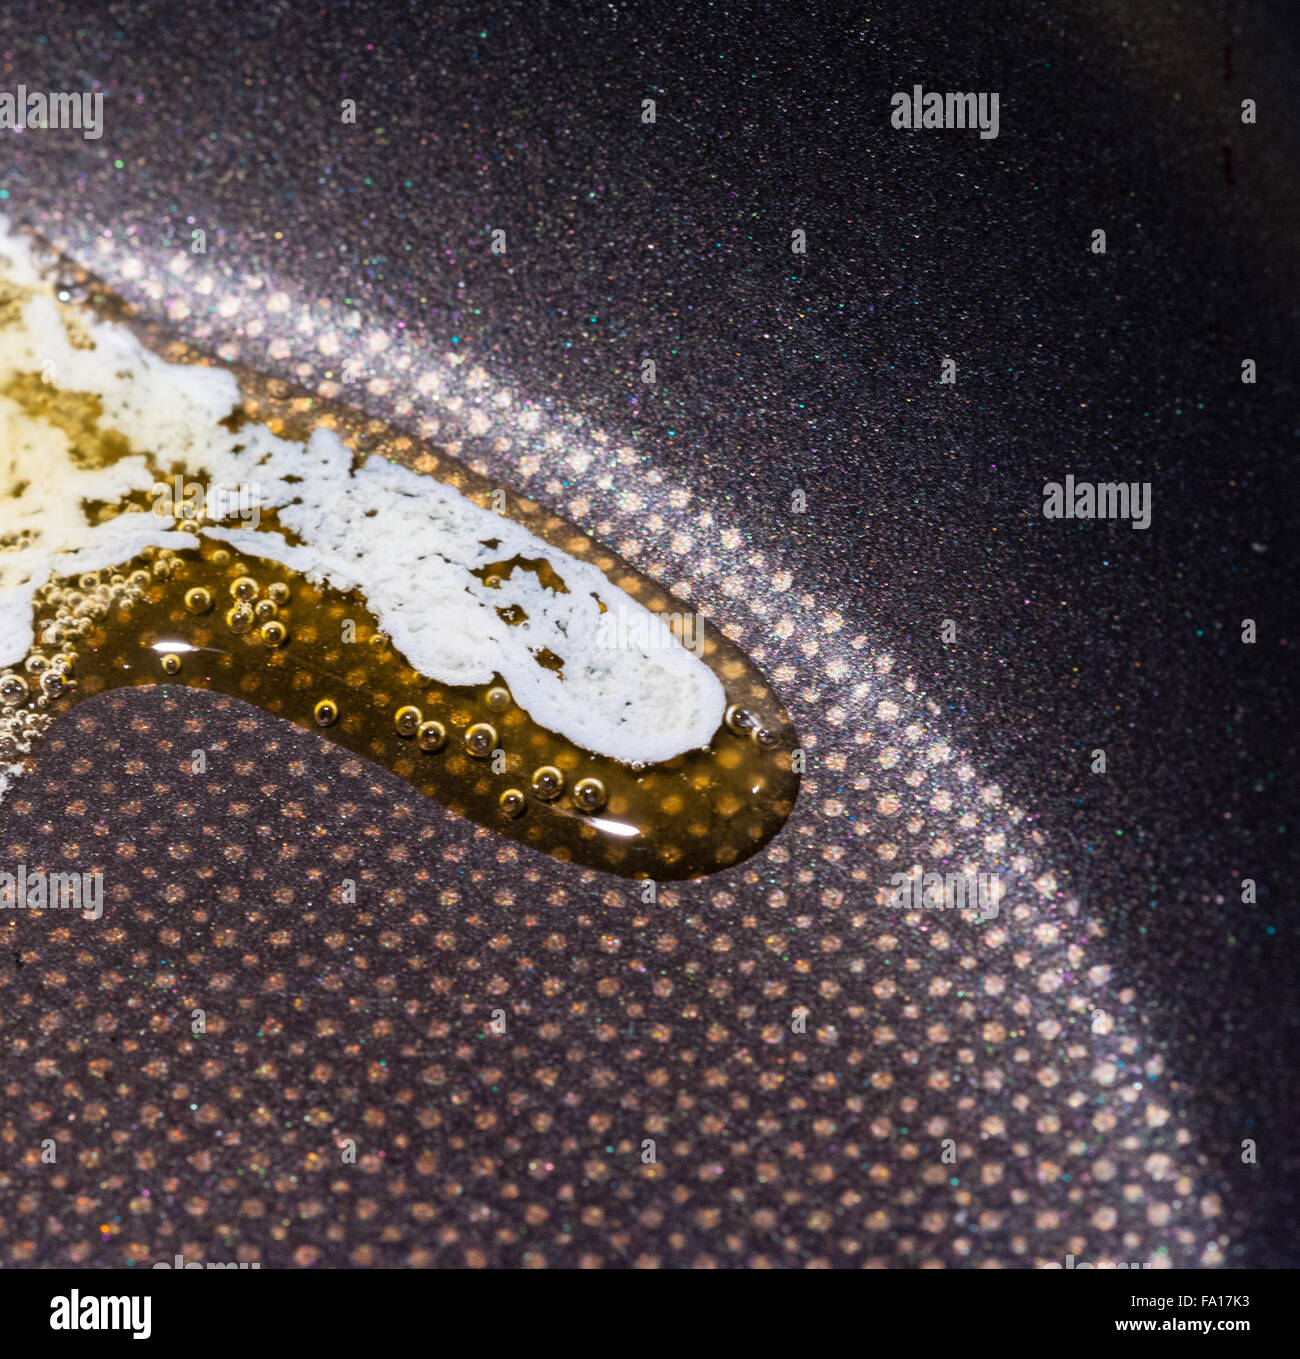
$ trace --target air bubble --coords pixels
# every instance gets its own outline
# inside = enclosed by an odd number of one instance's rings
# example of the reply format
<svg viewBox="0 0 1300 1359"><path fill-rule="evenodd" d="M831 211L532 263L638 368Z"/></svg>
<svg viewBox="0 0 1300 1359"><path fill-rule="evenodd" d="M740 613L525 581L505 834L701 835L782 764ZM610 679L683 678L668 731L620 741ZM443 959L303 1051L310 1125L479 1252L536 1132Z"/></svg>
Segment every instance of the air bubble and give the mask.
<svg viewBox="0 0 1300 1359"><path fill-rule="evenodd" d="M485 759L489 757L497 744L497 732L489 723L475 723L466 730L464 740L467 752L476 758Z"/></svg>
<svg viewBox="0 0 1300 1359"><path fill-rule="evenodd" d="M485 699L487 707L494 712L502 712L511 705L511 695L505 687L495 686L488 690Z"/></svg>
<svg viewBox="0 0 1300 1359"><path fill-rule="evenodd" d="M753 713L739 705L730 705L726 710L724 717L725 724L734 734L743 735L749 733L757 724L757 720Z"/></svg>
<svg viewBox="0 0 1300 1359"><path fill-rule="evenodd" d="M604 805L607 795L605 786L601 780L589 777L580 780L573 786L572 799L575 805L584 811L593 812L600 809Z"/></svg>
<svg viewBox="0 0 1300 1359"><path fill-rule="evenodd" d="M428 721L420 724L417 731L417 743L422 751L434 752L440 749L445 744L447 732L445 727L442 723L435 721Z"/></svg>
<svg viewBox="0 0 1300 1359"><path fill-rule="evenodd" d="M555 766L541 766L532 774L531 785L536 796L543 800L549 801L559 796L563 790L565 782L564 774Z"/></svg>

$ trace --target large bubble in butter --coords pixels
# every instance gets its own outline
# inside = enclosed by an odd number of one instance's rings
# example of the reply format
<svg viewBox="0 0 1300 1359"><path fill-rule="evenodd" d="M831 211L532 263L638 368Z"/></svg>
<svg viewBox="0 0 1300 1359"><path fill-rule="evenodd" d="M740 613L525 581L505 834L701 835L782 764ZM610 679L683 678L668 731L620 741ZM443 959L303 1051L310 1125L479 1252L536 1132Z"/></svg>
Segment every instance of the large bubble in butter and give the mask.
<svg viewBox="0 0 1300 1359"><path fill-rule="evenodd" d="M684 878L726 867L757 851L781 827L797 796L798 764L790 719L750 661L705 621L567 522L489 482L437 450L347 408L243 370L208 366L199 354L125 323L127 309L94 279L60 287L39 269L31 240L0 232L0 766L14 777L50 718L80 695L127 683L183 683L233 694L354 748L465 816L558 857L634 877Z"/></svg>

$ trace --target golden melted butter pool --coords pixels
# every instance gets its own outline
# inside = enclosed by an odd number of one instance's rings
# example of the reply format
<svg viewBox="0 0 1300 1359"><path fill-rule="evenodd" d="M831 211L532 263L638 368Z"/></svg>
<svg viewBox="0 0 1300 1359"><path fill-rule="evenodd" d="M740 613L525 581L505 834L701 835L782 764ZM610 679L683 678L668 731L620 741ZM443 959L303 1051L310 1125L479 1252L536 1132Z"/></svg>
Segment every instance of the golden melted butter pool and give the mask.
<svg viewBox="0 0 1300 1359"><path fill-rule="evenodd" d="M545 543L570 562L590 564L613 588L597 600L604 616L618 592L660 622L671 647L685 643L726 692L721 720L707 743L655 762L619 760L534 719L498 672L479 684L447 684L411 665L360 588L344 588L281 561L301 542L283 507L261 508L256 537L240 532L236 546L222 537L231 521L205 517L210 506L174 500L162 528L188 533L192 546L156 543L95 570L53 571L31 596L33 647L0 677L0 763L16 770L50 721L84 697L123 685L179 684L230 694L313 731L382 766L462 817L561 860L633 878L668 880L701 876L739 863L771 841L794 807L799 785L798 741L788 714L753 662L713 625L576 526L470 470L445 452L343 404L233 365L241 397L225 428L264 427L279 438L304 443L323 428L347 445L355 468L375 456L429 478ZM62 432L71 464L93 474L143 453L153 476L183 489L186 464L163 448L141 448L105 421L101 398L75 387L75 377L34 370L8 372L0 393L25 420ZM83 317L126 326L168 364L207 366L206 356L144 324L100 282L80 273L64 287L60 313L73 347L85 346ZM564 566L515 554L474 567L488 597L529 573L550 596L565 591ZM82 507L97 526L131 514L129 527L157 520L157 494L139 487ZM381 514L351 521L350 551L364 561L371 533L377 551L390 528ZM26 288L0 284L0 327L17 324ZM0 538L0 551L21 551L26 541L20 521ZM565 659L539 647L535 661L563 678ZM527 612L512 604L494 610L509 628L523 623Z"/></svg>

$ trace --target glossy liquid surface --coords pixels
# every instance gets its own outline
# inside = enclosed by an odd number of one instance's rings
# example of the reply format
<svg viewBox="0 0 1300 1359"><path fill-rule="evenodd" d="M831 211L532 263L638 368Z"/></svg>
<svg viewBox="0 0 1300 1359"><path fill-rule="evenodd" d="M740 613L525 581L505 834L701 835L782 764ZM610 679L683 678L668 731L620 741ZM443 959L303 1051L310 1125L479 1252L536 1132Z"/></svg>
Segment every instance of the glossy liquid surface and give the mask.
<svg viewBox="0 0 1300 1359"><path fill-rule="evenodd" d="M640 769L588 751L534 722L499 680L472 688L441 685L414 671L384 634L360 594L312 582L283 564L206 538L198 548L152 548L110 569L54 579L35 597L35 646L22 665L0 675L0 762L27 755L49 720L84 695L127 684L177 683L224 692L309 728L383 766L461 816L560 859L630 877L665 880L700 876L741 862L768 842L788 817L797 795L796 737L788 716L752 661L703 619L695 652L726 688L727 716L709 746ZM282 438L305 439L320 425L334 430L359 459L373 452L437 479L482 506L497 510L573 558L590 562L638 604L675 621L690 610L568 522L488 481L439 450L339 404L236 367L244 401L232 420L261 422ZM162 478L180 469L160 450L130 449L116 432L101 427L98 399L22 373L3 390L29 417L55 425L70 436L78 463L93 468L144 451ZM489 585L515 571L534 571L547 588L562 588L547 563L514 558L495 563L479 576ZM121 303L91 279L78 280L97 316L116 321L131 320ZM133 326L169 362L204 363L202 354ZM144 496L95 508L101 518L153 509ZM221 524L187 517L174 525L188 532ZM274 510L263 510L259 528L281 533Z"/></svg>

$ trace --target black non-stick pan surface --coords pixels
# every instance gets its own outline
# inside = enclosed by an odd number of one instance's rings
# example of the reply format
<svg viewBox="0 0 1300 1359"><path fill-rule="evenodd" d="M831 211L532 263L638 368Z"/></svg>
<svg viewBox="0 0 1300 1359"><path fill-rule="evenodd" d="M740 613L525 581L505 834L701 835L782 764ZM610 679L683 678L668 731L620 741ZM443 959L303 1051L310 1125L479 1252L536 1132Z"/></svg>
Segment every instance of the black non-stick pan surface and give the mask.
<svg viewBox="0 0 1300 1359"><path fill-rule="evenodd" d="M1295 587L1297 22L1288 4L490 4L8 4L0 18L5 86L103 91L103 134L0 130L0 208L205 352L314 388L337 382L348 400L566 515L726 628L783 695L809 758L797 809L770 847L734 869L658 891L511 847L318 737L246 705L170 685L104 694L75 706L0 804L0 855L29 864L103 863L104 919L10 918L0 961L0 1256L6 1265L146 1266L175 1256L290 1265L1040 1267L1075 1258L1199 1266L1296 1265ZM1014 882L997 921L892 910L877 889L940 842ZM1067 478L1151 484L1150 525L1044 516L1044 486ZM891 96L914 89L999 93L999 132L891 126ZM187 1014L205 999L222 1032L194 1040ZM192 744L214 752L203 780L179 770ZM329 895L344 866L363 889L355 905ZM38 1153L59 1130L57 1174Z"/></svg>

